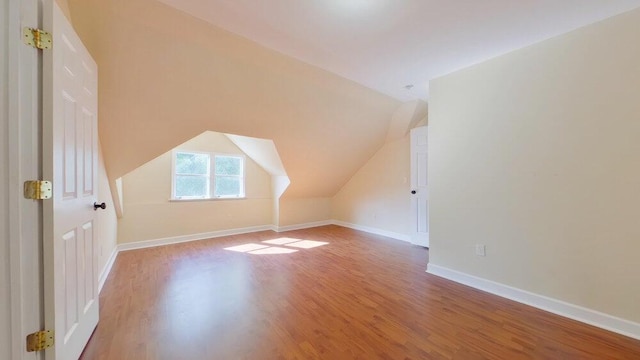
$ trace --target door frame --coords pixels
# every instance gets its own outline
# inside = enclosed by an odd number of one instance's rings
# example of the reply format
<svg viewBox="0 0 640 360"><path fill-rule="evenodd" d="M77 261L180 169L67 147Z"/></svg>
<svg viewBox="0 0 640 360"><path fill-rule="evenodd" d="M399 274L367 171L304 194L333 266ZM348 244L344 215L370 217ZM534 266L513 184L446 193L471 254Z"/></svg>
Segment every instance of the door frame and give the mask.
<svg viewBox="0 0 640 360"><path fill-rule="evenodd" d="M23 199L22 188L24 181L39 179L42 171L41 154L41 96L42 92L41 71L42 57L37 50L24 44L22 40L22 28L27 27L41 27L42 2L35 0L8 0L7 20L3 29L6 33L8 51L5 56L9 79L6 83L7 101L6 113L8 126L8 162L6 168L9 175L7 201L6 207L9 214L8 228L10 285L8 292L11 313L10 330L11 334L10 351L11 359L43 359L42 352L25 352L25 338L27 334L41 330L43 325L42 288L42 208L41 202Z"/></svg>

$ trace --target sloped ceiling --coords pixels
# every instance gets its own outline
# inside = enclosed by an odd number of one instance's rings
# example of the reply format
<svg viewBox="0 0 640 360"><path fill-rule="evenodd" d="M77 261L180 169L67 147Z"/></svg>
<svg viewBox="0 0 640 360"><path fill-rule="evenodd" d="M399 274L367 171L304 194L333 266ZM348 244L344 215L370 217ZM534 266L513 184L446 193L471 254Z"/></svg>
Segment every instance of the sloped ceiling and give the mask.
<svg viewBox="0 0 640 360"><path fill-rule="evenodd" d="M426 101L428 80L461 68L566 32L640 6L640 0L159 0L232 32L246 37L275 50L353 80L404 101L420 98ZM403 88L407 84L415 84L411 92Z"/></svg>
<svg viewBox="0 0 640 360"><path fill-rule="evenodd" d="M273 140L291 181L284 197L326 197L334 195L342 186L383 144L392 114L400 105L399 101L328 72L280 54L153 0L68 0L73 24L99 66L99 131L109 178L114 180L183 142L207 130Z"/></svg>

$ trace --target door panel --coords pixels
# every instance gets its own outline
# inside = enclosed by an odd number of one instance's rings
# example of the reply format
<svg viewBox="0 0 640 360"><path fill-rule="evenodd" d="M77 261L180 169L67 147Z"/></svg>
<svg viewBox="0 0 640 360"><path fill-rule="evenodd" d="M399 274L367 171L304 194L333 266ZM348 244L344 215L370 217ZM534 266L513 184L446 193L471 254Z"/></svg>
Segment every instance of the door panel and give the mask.
<svg viewBox="0 0 640 360"><path fill-rule="evenodd" d="M76 146L76 117L75 115L77 111L76 101L65 91L62 92L62 97L64 104L63 131L62 140L62 147L64 151L62 167L64 176L62 180L64 184L64 198L75 198L77 193L77 186L76 181L77 177L76 160L77 151Z"/></svg>
<svg viewBox="0 0 640 360"><path fill-rule="evenodd" d="M94 186L96 179L94 179L94 159L97 155L93 153L97 147L94 143L94 138L93 134L95 130L94 127L96 123L95 116L85 108L83 108L82 115L82 120L84 131L84 148L82 153L84 162L83 166L84 192L84 196L93 196Z"/></svg>
<svg viewBox="0 0 640 360"><path fill-rule="evenodd" d="M43 220L44 225L45 301L45 324L48 329L55 329L56 345L45 353L47 359L77 359L80 355L98 322L98 301L97 250L95 245L93 204L97 199L97 66L63 14L53 0L46 0L44 11L45 28L53 34L53 49L44 52L43 89L43 170L45 177L53 180L53 199L45 203Z"/></svg>
<svg viewBox="0 0 640 360"><path fill-rule="evenodd" d="M83 292L84 298L82 303L84 306L84 313L87 309L98 296L97 289L94 283L93 279L97 278L97 273L95 273L95 267L89 266L85 266L81 272L88 274L84 278ZM94 246L95 242L94 237L94 229L93 222L87 222L82 226L84 243L83 245L84 259L92 258L95 253Z"/></svg>

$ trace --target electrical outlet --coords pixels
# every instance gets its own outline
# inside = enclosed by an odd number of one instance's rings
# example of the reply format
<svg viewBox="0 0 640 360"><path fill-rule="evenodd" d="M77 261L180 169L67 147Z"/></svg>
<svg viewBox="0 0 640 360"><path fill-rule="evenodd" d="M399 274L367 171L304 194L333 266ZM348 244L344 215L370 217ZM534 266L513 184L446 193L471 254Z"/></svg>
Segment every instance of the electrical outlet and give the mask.
<svg viewBox="0 0 640 360"><path fill-rule="evenodd" d="M486 256L486 245L482 244L476 244L475 251L477 256Z"/></svg>

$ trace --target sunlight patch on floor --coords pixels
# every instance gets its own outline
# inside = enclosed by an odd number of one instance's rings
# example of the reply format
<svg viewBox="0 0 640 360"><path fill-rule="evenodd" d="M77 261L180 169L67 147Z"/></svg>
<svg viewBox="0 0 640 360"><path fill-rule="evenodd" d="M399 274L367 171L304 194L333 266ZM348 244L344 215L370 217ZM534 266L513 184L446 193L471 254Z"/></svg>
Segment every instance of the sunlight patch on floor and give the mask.
<svg viewBox="0 0 640 360"><path fill-rule="evenodd" d="M270 246L252 243L248 243L246 244L230 247L224 249L226 250L240 252L249 252L267 248Z"/></svg>
<svg viewBox="0 0 640 360"><path fill-rule="evenodd" d="M328 242L324 242L308 240L302 240L293 243L289 243L285 245L287 246L296 247L298 248L309 249L329 244Z"/></svg>
<svg viewBox="0 0 640 360"><path fill-rule="evenodd" d="M282 237L284 238L281 238L270 240L263 241L263 243L278 245L282 245L300 241L300 239L290 238Z"/></svg>
<svg viewBox="0 0 640 360"><path fill-rule="evenodd" d="M296 252L299 250L286 248L278 247L268 247L266 248L248 252L251 254L259 255L280 254L286 254Z"/></svg>
<svg viewBox="0 0 640 360"><path fill-rule="evenodd" d="M325 242L282 237L275 239L262 241L265 245L261 244L251 243L224 248L226 250L247 253L258 255L281 254L287 254L296 252L300 249L310 249L329 244L328 242ZM286 247L270 246L269 245L280 245L284 246ZM298 248L294 249L288 247Z"/></svg>

